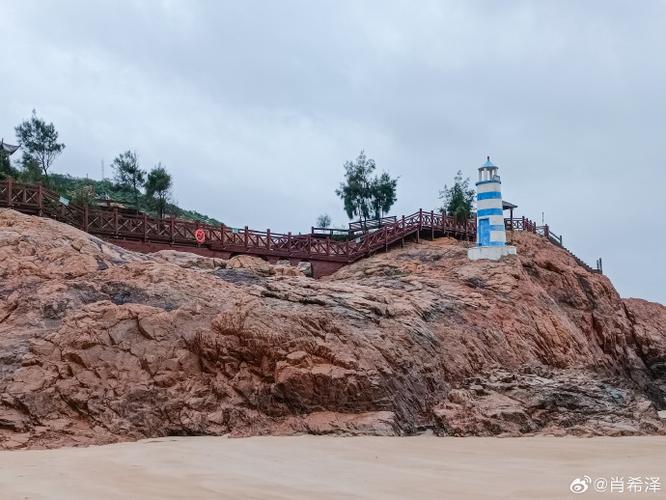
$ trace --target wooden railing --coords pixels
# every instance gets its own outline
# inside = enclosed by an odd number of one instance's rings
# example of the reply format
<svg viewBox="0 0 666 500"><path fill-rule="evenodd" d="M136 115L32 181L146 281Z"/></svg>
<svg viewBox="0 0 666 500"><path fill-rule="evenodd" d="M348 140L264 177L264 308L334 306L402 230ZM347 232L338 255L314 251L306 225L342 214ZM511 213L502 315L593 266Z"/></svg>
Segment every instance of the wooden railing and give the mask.
<svg viewBox="0 0 666 500"><path fill-rule="evenodd" d="M348 224L350 232L366 232L380 228L389 225L394 224L397 220L396 216L388 216L377 219L369 219L352 222Z"/></svg>
<svg viewBox="0 0 666 500"><path fill-rule="evenodd" d="M316 234L315 227L310 235L296 235L254 230L248 228L234 229L222 225L216 226L172 218L161 219L150 217L145 214L127 214L116 209L81 206L71 203L39 185L22 184L10 180L0 181L0 206L10 207L26 213L45 216L64 222L90 233L104 238L166 244L171 245L205 247L215 250L233 253L249 253L291 258L313 259L343 262L351 262L415 233L423 231L470 239L475 238L475 222L471 221L461 224L455 222L452 218L429 212L420 211L409 216L384 218L374 225L366 224L361 232L356 228L336 233L332 229L328 235ZM201 229L204 234L204 242L198 244L194 233Z"/></svg>
<svg viewBox="0 0 666 500"><path fill-rule="evenodd" d="M347 229L331 228L321 228L312 226L311 231L311 235L317 237L328 237L339 240L342 239L350 239L354 233Z"/></svg>
<svg viewBox="0 0 666 500"><path fill-rule="evenodd" d="M505 226L507 230L522 230L532 232L540 235L544 237L551 243L561 248L569 253L573 257L576 262L590 272L603 274L602 261L601 257L597 260L594 268L589 265L581 259L570 250L563 245L563 237L553 232L548 225L537 226L536 223L524 217L517 219L505 218Z"/></svg>
<svg viewBox="0 0 666 500"><path fill-rule="evenodd" d="M232 253L245 253L268 256L349 263L389 246L412 235L447 236L472 242L476 237L476 219L461 221L439 213L420 210L408 216L383 218L379 220L350 224L348 231L342 230L313 228L310 234L275 233L270 230L258 231L247 228L237 229L222 225L218 226L173 218L162 219L150 217L145 214L126 214L117 209L81 206L72 203L40 185L24 184L9 179L0 181L0 206L12 208L25 213L49 217L66 223L102 238L205 248ZM557 237L551 234L547 226L540 228L532 221L524 217L519 219L504 219L507 229L528 231L544 235L552 242L561 246L561 236ZM203 230L203 243L198 243L195 234Z"/></svg>
<svg viewBox="0 0 666 500"><path fill-rule="evenodd" d="M505 218L505 226L507 230L520 230L530 232L537 233L537 224L524 216L520 218Z"/></svg>

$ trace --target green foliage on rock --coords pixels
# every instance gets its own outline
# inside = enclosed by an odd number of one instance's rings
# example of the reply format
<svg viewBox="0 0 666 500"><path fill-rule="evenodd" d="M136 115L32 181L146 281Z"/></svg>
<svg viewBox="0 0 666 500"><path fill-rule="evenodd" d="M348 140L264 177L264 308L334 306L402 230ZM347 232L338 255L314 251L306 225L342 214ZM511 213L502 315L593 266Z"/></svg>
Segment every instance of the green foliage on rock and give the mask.
<svg viewBox="0 0 666 500"><path fill-rule="evenodd" d="M0 179L4 179L8 177L16 178L19 173L17 169L12 166L9 155L0 147Z"/></svg>
<svg viewBox="0 0 666 500"><path fill-rule="evenodd" d="M95 180L50 172L53 162L66 146L58 141L59 134L53 123L47 123L33 111L31 118L20 123L15 129L16 136L23 153L20 160L12 162L6 152L0 148L0 179L11 177L20 182L29 183L41 182L44 186L64 196L74 203L91 207L103 205L105 201L126 206L133 206L137 212L144 212L152 216L162 217L166 214L181 218L219 226L220 221L195 211L182 209L171 199L172 178L159 163L146 177L146 172L140 167L136 153L130 150L123 152L113 160L115 183L112 179ZM146 193L141 192L145 186Z"/></svg>
<svg viewBox="0 0 666 500"><path fill-rule="evenodd" d="M82 185L71 193L71 201L77 205L86 206L90 206L94 205L96 199L96 195L95 188L94 184L87 183Z"/></svg>
<svg viewBox="0 0 666 500"><path fill-rule="evenodd" d="M49 180L49 187L55 191L65 196L74 202L81 191L91 187L94 191L96 204L106 199L110 202L130 206L135 206L134 194L132 190L118 185L109 179L95 180L75 177L64 174L53 173ZM174 202L168 202L165 207L164 214L171 215L180 218L215 225L222 224L219 220L207 216L196 211L183 209ZM139 211L144 212L152 216L160 216L155 212L153 201L140 192L139 197Z"/></svg>
<svg viewBox="0 0 666 500"><path fill-rule="evenodd" d="M470 188L470 179L462 177L462 171L459 170L454 178L454 184L450 188L445 185L444 189L440 191L440 199L443 203L440 209L441 213L454 217L457 222L463 222L471 217L472 213L472 206L475 194L475 190Z"/></svg>

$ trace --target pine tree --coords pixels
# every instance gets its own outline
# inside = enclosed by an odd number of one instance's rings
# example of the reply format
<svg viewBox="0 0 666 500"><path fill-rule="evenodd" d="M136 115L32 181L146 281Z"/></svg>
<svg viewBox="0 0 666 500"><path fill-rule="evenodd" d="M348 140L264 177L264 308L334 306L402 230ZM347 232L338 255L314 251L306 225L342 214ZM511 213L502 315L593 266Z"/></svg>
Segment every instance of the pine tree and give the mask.
<svg viewBox="0 0 666 500"><path fill-rule="evenodd" d="M372 206L375 218L379 219L389 211L397 199L397 178L391 178L388 173L384 172L378 177L374 177L371 188L372 196Z"/></svg>
<svg viewBox="0 0 666 500"><path fill-rule="evenodd" d="M113 161L112 166L115 171L115 179L117 184L122 187L132 190L134 197L136 211L139 212L139 196L141 187L145 185L145 176L146 172L140 168L136 153L129 150L117 156Z"/></svg>
<svg viewBox="0 0 666 500"><path fill-rule="evenodd" d="M378 219L391 208L397 199L396 189L398 178L392 179L386 171L379 176L371 177L376 168L375 160L367 157L363 149L355 161L348 161L344 164L345 172L345 178L335 193L343 200L345 212L351 220L356 216L363 220L370 218L371 214Z"/></svg>
<svg viewBox="0 0 666 500"><path fill-rule="evenodd" d="M371 203L371 183L370 176L376 168L375 163L373 159L368 159L363 149L355 161L348 161L344 163L345 175L344 180L336 191L336 193L343 201L345 211L350 220L357 216L361 219L366 219L370 217Z"/></svg>
<svg viewBox="0 0 666 500"><path fill-rule="evenodd" d="M48 124L42 119L37 117L35 109L33 110L31 118L18 125L15 130L18 141L23 150L23 157L21 162L25 170L33 169L37 166L41 170L41 174L48 180L48 171L56 157L61 154L65 147L63 143L58 143L58 133L52 122Z"/></svg>
<svg viewBox="0 0 666 500"><path fill-rule="evenodd" d="M321 215L317 217L316 224L317 228L326 228L330 227L331 223L331 217L327 214L321 214Z"/></svg>
<svg viewBox="0 0 666 500"><path fill-rule="evenodd" d="M163 218L165 210L169 201L172 184L172 177L160 163L148 173L146 184L146 195L151 200L151 204L158 214L160 218Z"/></svg>

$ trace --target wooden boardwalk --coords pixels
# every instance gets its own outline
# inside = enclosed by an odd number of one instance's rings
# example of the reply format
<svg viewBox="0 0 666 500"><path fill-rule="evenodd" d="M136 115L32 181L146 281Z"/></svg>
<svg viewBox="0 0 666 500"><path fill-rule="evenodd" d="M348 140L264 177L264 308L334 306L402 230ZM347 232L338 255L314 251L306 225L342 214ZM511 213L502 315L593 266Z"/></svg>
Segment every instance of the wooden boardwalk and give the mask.
<svg viewBox="0 0 666 500"><path fill-rule="evenodd" d="M437 213L420 210L408 216L388 217L375 221L350 223L348 231L313 228L309 234L275 233L270 230L258 231L247 228L237 229L222 225L217 226L173 218L158 219L142 214L129 214L114 208L89 207L73 204L39 184L21 184L10 179L0 181L0 207L11 208L24 213L52 218L129 249L144 252L172 249L225 258L240 254L256 255L273 262L284 259L294 262L307 261L312 263L314 277L329 274L343 266L408 239L431 238L446 236L473 242L476 237L476 220L471 219L462 223L456 222L454 218ZM507 220L507 228L538 232L536 224L527 218ZM546 226L544 236L555 243Z"/></svg>

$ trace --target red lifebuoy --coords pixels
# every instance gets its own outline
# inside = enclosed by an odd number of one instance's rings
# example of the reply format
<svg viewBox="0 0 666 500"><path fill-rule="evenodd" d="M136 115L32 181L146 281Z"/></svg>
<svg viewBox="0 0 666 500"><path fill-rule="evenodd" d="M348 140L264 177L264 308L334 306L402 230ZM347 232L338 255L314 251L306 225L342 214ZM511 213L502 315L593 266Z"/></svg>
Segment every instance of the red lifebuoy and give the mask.
<svg viewBox="0 0 666 500"><path fill-rule="evenodd" d="M198 244L202 244L205 242L206 236L205 232L203 229L199 228L194 233L195 238Z"/></svg>

